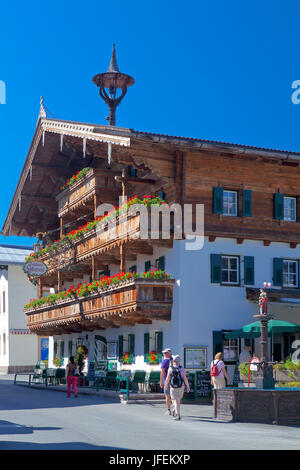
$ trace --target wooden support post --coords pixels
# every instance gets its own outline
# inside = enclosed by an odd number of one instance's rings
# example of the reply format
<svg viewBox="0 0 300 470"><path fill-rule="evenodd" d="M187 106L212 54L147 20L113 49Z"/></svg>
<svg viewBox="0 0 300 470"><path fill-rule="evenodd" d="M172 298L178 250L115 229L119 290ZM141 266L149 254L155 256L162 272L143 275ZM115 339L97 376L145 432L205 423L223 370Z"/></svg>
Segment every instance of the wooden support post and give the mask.
<svg viewBox="0 0 300 470"><path fill-rule="evenodd" d="M124 243L123 242L120 246L120 271L121 271L125 272L126 264L126 248ZM122 205L125 201L126 189L126 179L125 172L123 169L122 174Z"/></svg>
<svg viewBox="0 0 300 470"><path fill-rule="evenodd" d="M42 282L40 277L38 280L38 298L39 300L42 296Z"/></svg>
<svg viewBox="0 0 300 470"><path fill-rule="evenodd" d="M62 278L61 273L62 272L58 271L58 292L60 292L62 287Z"/></svg>
<svg viewBox="0 0 300 470"><path fill-rule="evenodd" d="M97 196L98 195L94 194L94 219L96 219L97 215Z"/></svg>
<svg viewBox="0 0 300 470"><path fill-rule="evenodd" d="M93 254L92 259L92 281L96 280L96 276L95 261L95 257Z"/></svg>
<svg viewBox="0 0 300 470"><path fill-rule="evenodd" d="M63 234L63 219L61 216L60 221L60 238L62 238Z"/></svg>

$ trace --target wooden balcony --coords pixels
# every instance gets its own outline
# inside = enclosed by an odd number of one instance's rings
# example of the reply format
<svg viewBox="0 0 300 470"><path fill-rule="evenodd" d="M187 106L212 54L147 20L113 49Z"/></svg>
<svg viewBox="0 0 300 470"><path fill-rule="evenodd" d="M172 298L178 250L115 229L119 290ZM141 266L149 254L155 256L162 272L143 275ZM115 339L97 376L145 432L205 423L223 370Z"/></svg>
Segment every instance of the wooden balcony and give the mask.
<svg viewBox="0 0 300 470"><path fill-rule="evenodd" d="M172 308L174 279L142 279L138 278L100 289L96 292L84 297L57 301L53 305L46 304L36 308L23 310L27 316L27 323L30 330L36 334L49 336L75 332L90 331L108 328L114 328L125 325L133 326L137 323L146 324L151 324L153 320L159 320L170 321Z"/></svg>
<svg viewBox="0 0 300 470"><path fill-rule="evenodd" d="M98 169L91 169L80 179L71 186L60 193L56 198L58 205L58 217L71 218L76 210L76 216L81 213L86 214L88 209L95 212L96 208L96 205L104 201L111 201L111 203L117 203L120 192L120 187L114 177L120 173L110 172L108 170Z"/></svg>
<svg viewBox="0 0 300 470"><path fill-rule="evenodd" d="M152 239L150 214L147 216L148 222L148 239L141 238L142 232L141 226L144 222L140 214L125 217L122 216L117 219L115 227L111 226L98 225L95 229L89 231L79 239L74 241L58 252L41 256L39 260L44 262L48 268L48 272L43 276L44 280L48 280L56 275L58 270L67 273L71 276L76 277L76 274L82 272L91 274L91 258L95 256L97 265L95 269L101 269L110 264L120 264L120 244L126 244L126 259L132 261L136 260L137 254L146 254L150 256L153 254L153 246L157 245L171 248L173 243L172 239L162 239L162 231L154 234L156 238Z"/></svg>

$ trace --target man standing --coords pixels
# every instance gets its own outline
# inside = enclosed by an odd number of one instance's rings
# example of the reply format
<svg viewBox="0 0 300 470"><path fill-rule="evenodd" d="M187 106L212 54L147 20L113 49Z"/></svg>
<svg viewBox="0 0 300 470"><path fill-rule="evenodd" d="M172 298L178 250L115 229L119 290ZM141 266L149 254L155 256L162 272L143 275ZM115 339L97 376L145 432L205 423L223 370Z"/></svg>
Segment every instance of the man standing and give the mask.
<svg viewBox="0 0 300 470"><path fill-rule="evenodd" d="M245 343L244 350L240 353L239 358L239 362L240 364L245 363L249 363L251 359L251 347L249 342L247 341L245 341Z"/></svg>
<svg viewBox="0 0 300 470"><path fill-rule="evenodd" d="M170 365L172 366L173 361L172 356L172 352L170 348L168 348L162 351L162 352L164 356L161 367L160 383L160 387L164 389L164 393L166 398L166 402L167 410L166 414L171 415L171 406L170 387L170 383L166 388L165 384L169 367Z"/></svg>

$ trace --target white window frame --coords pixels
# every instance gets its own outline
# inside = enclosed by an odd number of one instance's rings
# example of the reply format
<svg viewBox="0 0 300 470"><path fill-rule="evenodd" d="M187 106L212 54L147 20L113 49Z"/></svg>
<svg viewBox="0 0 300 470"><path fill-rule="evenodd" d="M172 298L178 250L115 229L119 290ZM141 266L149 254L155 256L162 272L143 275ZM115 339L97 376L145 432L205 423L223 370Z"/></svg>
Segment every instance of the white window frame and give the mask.
<svg viewBox="0 0 300 470"><path fill-rule="evenodd" d="M230 255L221 255L221 284L224 285L240 285L240 259L238 256ZM223 281L223 271L225 271L225 270L229 273L232 271L236 271L237 273L237 280L236 282L232 281ZM237 265L237 269L235 270L228 268L229 269L224 269L223 266L223 259L225 258L229 261L230 259L236 259ZM230 274L226 277L230 278ZM229 266L229 262L228 263L228 267Z"/></svg>
<svg viewBox="0 0 300 470"><path fill-rule="evenodd" d="M284 196L284 219L285 221L289 221L296 222L297 212L297 202L296 197L294 197ZM289 202L293 201L294 206L295 207L291 208ZM287 204L287 208L286 206Z"/></svg>
<svg viewBox="0 0 300 470"><path fill-rule="evenodd" d="M223 192L223 213L221 213L225 216L229 216L236 217L238 214L238 191L224 189ZM229 208L228 197L234 194L235 196L235 202L230 204L232 209L233 207L234 213L229 213ZM225 212L226 204L227 204L227 212ZM227 197L227 203L225 201Z"/></svg>
<svg viewBox="0 0 300 470"><path fill-rule="evenodd" d="M287 287L298 288L299 284L298 276L299 266L298 260L283 259L283 287ZM286 274L287 274L289 278L289 275L297 275L295 276L296 282L296 284L289 283L285 283L284 280ZM290 272L289 268L290 264L294 264L296 265L296 269L295 273L291 272ZM285 266L288 266L288 270L286 272L285 270Z"/></svg>

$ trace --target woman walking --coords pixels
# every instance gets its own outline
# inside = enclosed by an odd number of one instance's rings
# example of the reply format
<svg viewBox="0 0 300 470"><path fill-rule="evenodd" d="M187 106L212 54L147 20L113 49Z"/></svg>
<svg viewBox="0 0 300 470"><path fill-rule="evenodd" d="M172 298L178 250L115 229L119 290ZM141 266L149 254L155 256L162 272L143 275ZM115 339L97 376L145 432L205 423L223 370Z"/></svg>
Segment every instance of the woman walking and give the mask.
<svg viewBox="0 0 300 470"><path fill-rule="evenodd" d="M175 355L173 359L173 364L169 367L166 381L165 385L166 389L170 383L170 393L173 404L174 409L173 414L175 420L181 420L180 413L180 403L184 393L184 387L186 384L187 391L189 394L190 389L189 385L184 368L180 364L181 359L179 355Z"/></svg>
<svg viewBox="0 0 300 470"><path fill-rule="evenodd" d="M215 359L212 361L211 366L211 383L215 389L221 388L225 388L226 387L225 378L225 376L227 380L227 384L229 384L229 380L227 372L223 360L223 356L222 352L220 352L215 355Z"/></svg>
<svg viewBox="0 0 300 470"><path fill-rule="evenodd" d="M78 395L77 382L77 365L74 360L74 356L70 356L69 361L70 361L67 366L66 368L67 382L67 397L69 398L71 395L71 387L73 387L74 395L76 399Z"/></svg>

